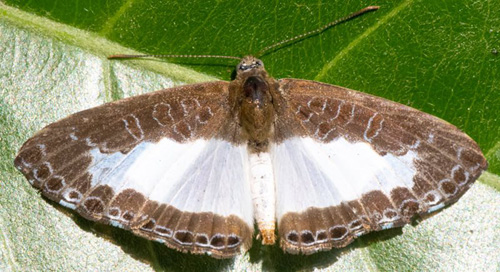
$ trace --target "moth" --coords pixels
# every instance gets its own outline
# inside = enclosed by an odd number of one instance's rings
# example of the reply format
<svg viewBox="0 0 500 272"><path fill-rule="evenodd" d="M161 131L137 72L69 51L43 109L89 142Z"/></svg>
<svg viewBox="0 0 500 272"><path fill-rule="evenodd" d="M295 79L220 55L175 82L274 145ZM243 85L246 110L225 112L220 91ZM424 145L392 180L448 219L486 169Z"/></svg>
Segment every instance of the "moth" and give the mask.
<svg viewBox="0 0 500 272"><path fill-rule="evenodd" d="M284 251L295 254L308 254L345 246L361 235L374 231L403 226L419 215L424 216L457 201L488 166L478 145L456 127L436 117L398 103L338 86L301 79L274 79L268 75L261 60L252 56L245 56L236 67L236 77L232 82L218 81L176 87L120 100L76 113L43 128L23 145L14 162L30 183L46 197L77 212L87 219L127 229L137 235L160 242L179 251L210 255L217 258L229 258L248 250L252 245L255 223L263 245L280 244Z"/></svg>

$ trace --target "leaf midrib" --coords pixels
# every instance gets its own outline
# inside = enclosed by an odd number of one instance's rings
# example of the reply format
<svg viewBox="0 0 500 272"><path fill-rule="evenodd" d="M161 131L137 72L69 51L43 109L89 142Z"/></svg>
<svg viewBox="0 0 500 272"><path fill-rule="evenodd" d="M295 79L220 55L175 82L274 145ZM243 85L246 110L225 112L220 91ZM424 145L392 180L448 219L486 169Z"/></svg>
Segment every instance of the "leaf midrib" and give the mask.
<svg viewBox="0 0 500 272"><path fill-rule="evenodd" d="M56 39L68 44L76 46L92 53L106 61L106 56L119 53L128 54L141 54L141 53L125 47L101 37L97 34L88 32L63 24L55 22L46 18L34 15L6 5L0 2L0 11L1 19L5 20L21 28L33 30L47 37ZM131 60L127 62L134 66L158 73L170 78L175 81L179 81L187 83L210 81L217 80L214 77L174 64L163 61Z"/></svg>
<svg viewBox="0 0 500 272"><path fill-rule="evenodd" d="M353 49L362 41L368 37L376 30L381 26L394 17L411 3L414 1L412 0L408 0L403 2L377 21L376 23L368 28L363 32L359 34L357 38L352 41L335 55L334 57L321 68L319 72L314 78L315 81L324 81L324 78L328 75L330 70L336 66L341 59L345 56Z"/></svg>

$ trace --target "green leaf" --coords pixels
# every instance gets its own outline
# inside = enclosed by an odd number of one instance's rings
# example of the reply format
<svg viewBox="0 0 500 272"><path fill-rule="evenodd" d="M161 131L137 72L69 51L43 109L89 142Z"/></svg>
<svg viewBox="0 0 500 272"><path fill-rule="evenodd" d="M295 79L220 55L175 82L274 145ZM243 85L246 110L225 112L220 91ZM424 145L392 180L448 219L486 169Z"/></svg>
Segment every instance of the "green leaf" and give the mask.
<svg viewBox="0 0 500 272"><path fill-rule="evenodd" d="M500 50L500 6L493 1L383 1L376 3L381 9L330 29L317 36L290 45L262 57L270 74L277 78L290 77L318 80L382 96L417 108L442 118L461 128L479 143L490 163L490 169L456 205L417 225L364 236L347 248L306 256L285 255L278 247L262 247L257 240L250 252L233 260L222 261L175 252L156 242L150 242L119 229L90 222L56 204L43 200L12 165L15 154L25 140L42 127L71 113L119 98L179 84L211 80L215 77L229 80L234 63L223 60L176 60L181 66L162 61L107 61L106 55L132 52L153 53L242 55L256 52L267 45L312 29L371 4L366 1L333 1L312 4L305 2L281 3L261 2L199 1L188 5L165 1L17 1L3 0L0 7L0 270L200 270L291 270L327 267L333 270L498 270L500 265L500 214L497 207L500 202L500 119L496 117L500 109L500 56L493 52Z"/></svg>

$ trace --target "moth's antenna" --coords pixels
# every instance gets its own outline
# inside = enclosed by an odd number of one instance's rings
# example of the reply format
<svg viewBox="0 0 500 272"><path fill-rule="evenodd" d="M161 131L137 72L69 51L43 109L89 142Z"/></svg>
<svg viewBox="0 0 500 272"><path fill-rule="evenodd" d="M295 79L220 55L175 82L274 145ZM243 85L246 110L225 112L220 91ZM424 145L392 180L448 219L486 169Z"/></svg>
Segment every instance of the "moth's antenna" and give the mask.
<svg viewBox="0 0 500 272"><path fill-rule="evenodd" d="M139 55L134 55L120 54L116 54L118 55L114 55L108 56L108 59L120 59L141 58L212 58L231 59L240 60L243 58L239 57L232 56L216 55L185 55L165 54L161 54Z"/></svg>
<svg viewBox="0 0 500 272"><path fill-rule="evenodd" d="M264 53L288 43L306 38L320 33L332 26L342 23L368 12L377 10L380 6L369 6L365 8L353 13L349 15L336 20L316 29L279 42L266 47L257 53L256 56L260 57L264 55ZM210 58L231 59L240 60L243 58L234 56L214 55L186 55L164 54L133 55L121 54L114 55L108 56L108 59L120 59L143 58Z"/></svg>
<svg viewBox="0 0 500 272"><path fill-rule="evenodd" d="M369 6L351 14L336 20L327 24L316 29L296 36L276 43L266 47L257 53L255 57L261 57L267 52L273 49L281 46L288 43L306 38L320 33L329 28L333 26L347 21L368 12L378 10L380 6Z"/></svg>

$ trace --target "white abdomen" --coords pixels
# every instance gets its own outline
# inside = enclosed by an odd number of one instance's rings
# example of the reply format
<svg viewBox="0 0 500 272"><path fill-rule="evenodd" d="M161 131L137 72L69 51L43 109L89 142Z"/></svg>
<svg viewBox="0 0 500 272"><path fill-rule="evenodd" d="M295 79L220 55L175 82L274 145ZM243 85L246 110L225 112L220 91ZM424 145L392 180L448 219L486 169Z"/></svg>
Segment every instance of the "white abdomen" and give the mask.
<svg viewBox="0 0 500 272"><path fill-rule="evenodd" d="M270 154L266 152L267 153L251 154L249 155L250 165L252 199L254 207L254 214L262 239L262 244L274 244L275 240L275 205L276 201L274 175L273 174L273 168L271 162Z"/></svg>

